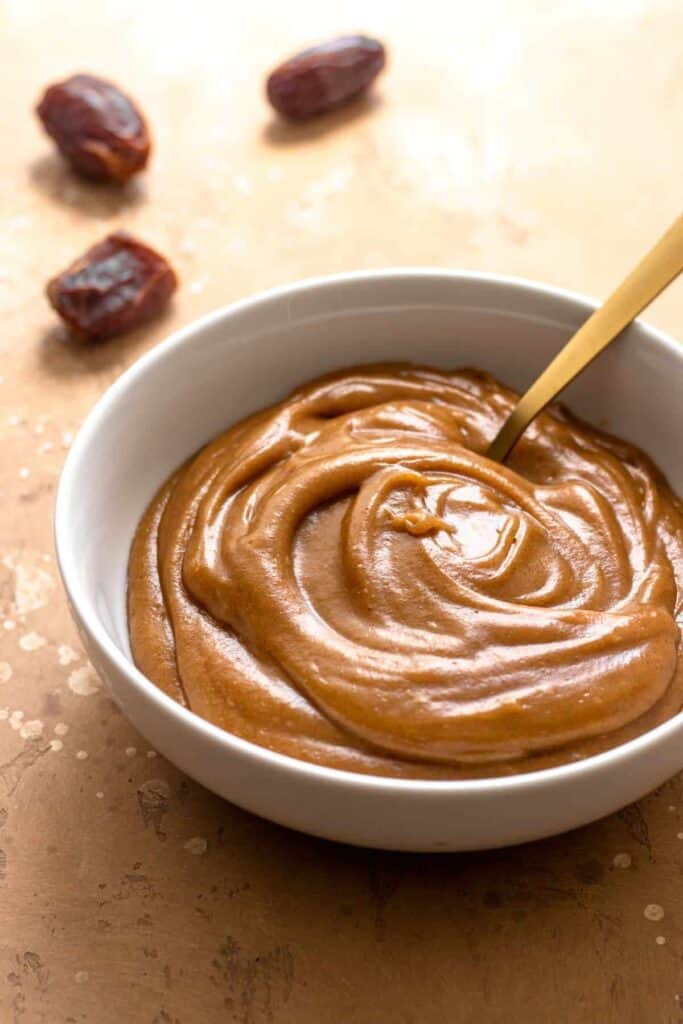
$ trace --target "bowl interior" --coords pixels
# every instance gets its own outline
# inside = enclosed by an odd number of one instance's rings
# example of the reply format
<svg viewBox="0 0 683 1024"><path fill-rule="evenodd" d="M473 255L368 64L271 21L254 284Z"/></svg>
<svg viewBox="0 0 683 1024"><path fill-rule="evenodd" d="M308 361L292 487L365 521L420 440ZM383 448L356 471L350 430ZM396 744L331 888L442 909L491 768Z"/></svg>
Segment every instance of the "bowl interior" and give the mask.
<svg viewBox="0 0 683 1024"><path fill-rule="evenodd" d="M72 447L60 486L57 513L57 537L61 564L73 598L83 607L89 605L115 645L129 658L125 602L127 561L132 536L147 503L171 471L209 439L246 414L279 399L298 384L334 368L376 361L405 360L449 368L469 366L486 369L517 390L525 388L593 308L581 299L521 282L445 272L397 272L346 276L281 289L214 314L152 351L127 372L97 405ZM635 325L574 383L563 398L582 417L640 445L657 461L678 493L683 492L683 464L679 452L683 426L683 349L642 325Z"/></svg>

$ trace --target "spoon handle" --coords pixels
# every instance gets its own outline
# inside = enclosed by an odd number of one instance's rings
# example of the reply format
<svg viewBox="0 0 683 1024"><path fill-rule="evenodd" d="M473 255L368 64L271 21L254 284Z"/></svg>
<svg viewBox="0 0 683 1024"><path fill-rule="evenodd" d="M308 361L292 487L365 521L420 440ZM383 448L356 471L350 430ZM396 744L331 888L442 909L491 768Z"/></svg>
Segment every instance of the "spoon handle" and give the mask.
<svg viewBox="0 0 683 1024"><path fill-rule="evenodd" d="M502 462L530 423L636 316L654 300L661 291L683 271L683 215L680 215L650 251L609 297L578 330L541 375L522 397L503 425L487 452L489 458Z"/></svg>

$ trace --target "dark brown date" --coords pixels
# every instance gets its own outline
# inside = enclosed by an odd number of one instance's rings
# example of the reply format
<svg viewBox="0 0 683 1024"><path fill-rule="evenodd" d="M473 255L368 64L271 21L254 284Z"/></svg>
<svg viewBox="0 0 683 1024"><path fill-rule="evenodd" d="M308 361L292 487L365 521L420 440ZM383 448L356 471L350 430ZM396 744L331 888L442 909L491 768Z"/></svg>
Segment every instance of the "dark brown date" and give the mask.
<svg viewBox="0 0 683 1024"><path fill-rule="evenodd" d="M156 316L164 307L177 286L176 274L164 257L126 232L117 231L93 246L64 271L52 279L47 286L47 297L54 308L78 339L98 341L121 334Z"/></svg>
<svg viewBox="0 0 683 1024"><path fill-rule="evenodd" d="M292 120L303 121L339 108L352 100L367 88L385 65L386 56L383 44L377 40L359 35L352 35L337 38L306 50L280 65L267 79L267 95L271 104L279 113Z"/></svg>
<svg viewBox="0 0 683 1024"><path fill-rule="evenodd" d="M150 139L143 115L132 100L111 83L90 74L77 74L48 88L36 109L46 131L52 137L61 153L78 172L94 180L124 182L145 167L150 153Z"/></svg>

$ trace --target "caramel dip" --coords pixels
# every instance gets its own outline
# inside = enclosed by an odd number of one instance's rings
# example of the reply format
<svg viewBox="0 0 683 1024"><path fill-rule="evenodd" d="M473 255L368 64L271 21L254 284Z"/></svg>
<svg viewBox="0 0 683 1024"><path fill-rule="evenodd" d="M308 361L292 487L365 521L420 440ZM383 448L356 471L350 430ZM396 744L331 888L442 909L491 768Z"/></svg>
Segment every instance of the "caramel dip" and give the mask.
<svg viewBox="0 0 683 1024"><path fill-rule="evenodd" d="M683 506L647 455L554 407L530 427L504 466L482 455L518 396L487 375L472 370L447 372L396 364L356 368L315 380L281 403L242 420L191 458L162 486L138 527L129 560L128 609L132 652L137 666L166 693L222 729L269 749L317 764L382 776L453 779L513 774L572 761L623 743L679 712L682 702Z"/></svg>

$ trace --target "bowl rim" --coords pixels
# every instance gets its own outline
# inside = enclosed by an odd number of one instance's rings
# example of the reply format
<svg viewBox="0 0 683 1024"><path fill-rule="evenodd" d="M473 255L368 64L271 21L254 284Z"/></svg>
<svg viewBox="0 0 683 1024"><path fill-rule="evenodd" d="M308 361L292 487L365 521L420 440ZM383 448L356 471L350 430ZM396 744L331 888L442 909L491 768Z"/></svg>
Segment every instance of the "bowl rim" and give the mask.
<svg viewBox="0 0 683 1024"><path fill-rule="evenodd" d="M492 285L572 305L589 315L599 304L589 296L520 276L429 266L406 266L344 272L301 279L261 291L222 306L181 327L134 361L102 394L86 416L68 452L59 480L54 512L54 539L58 568L71 606L96 647L161 714L169 715L178 726L200 733L205 739L231 752L257 761L265 768L335 786L399 794L479 796L514 790L532 791L554 784L570 783L647 754L652 748L683 729L683 710L654 728L622 744L575 762L516 774L478 779L428 780L373 775L320 765L259 746L211 723L174 700L143 674L110 637L67 558L69 521L66 514L85 454L119 399L136 379L143 376L177 347L199 341L210 327L268 303L276 302L304 292L321 291L368 281L435 279ZM683 347L667 334L638 319L634 323L647 337L683 363Z"/></svg>

